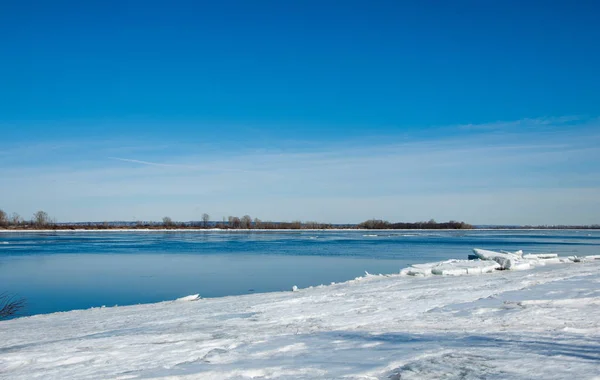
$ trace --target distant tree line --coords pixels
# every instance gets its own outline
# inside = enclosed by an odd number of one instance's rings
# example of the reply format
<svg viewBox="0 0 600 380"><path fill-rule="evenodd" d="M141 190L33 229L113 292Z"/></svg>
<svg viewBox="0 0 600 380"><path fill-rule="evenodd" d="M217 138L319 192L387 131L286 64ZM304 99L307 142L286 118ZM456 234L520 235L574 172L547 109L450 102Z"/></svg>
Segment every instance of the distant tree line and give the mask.
<svg viewBox="0 0 600 380"><path fill-rule="evenodd" d="M489 226L486 228L497 229L557 229L580 230L585 230L600 229L600 224L592 224L590 225L538 225L534 226L530 225L516 226Z"/></svg>
<svg viewBox="0 0 600 380"><path fill-rule="evenodd" d="M227 230L232 229L251 229L264 230L287 229L291 230L314 229L331 229L335 228L348 229L469 229L480 228L467 223L452 220L447 222L437 222L433 219L419 222L391 222L379 219L371 219L358 224L338 224L322 223L314 221L286 221L280 222L266 221L246 215L241 217L233 216L223 217L221 221L211 221L210 215L206 213L200 215L200 220L184 222L174 221L171 217L165 216L160 222L152 221L118 222L106 222L58 223L44 211L38 211L32 215L31 219L26 220L17 213L8 214L0 208L0 229L54 229L58 230L91 229L205 229L214 228ZM574 226L560 225L525 226L486 226L482 228L504 229L600 229L600 224Z"/></svg>
<svg viewBox="0 0 600 380"><path fill-rule="evenodd" d="M248 214L241 217L230 216L222 222L214 224L214 228L225 229L258 229L262 230L285 229L330 229L335 227L332 224L315 222L316 221L310 221L304 222L300 221L284 222L264 221L258 218L252 219Z"/></svg>
<svg viewBox="0 0 600 380"><path fill-rule="evenodd" d="M473 229L473 226L464 222L451 221L438 223L433 219L426 222L413 222L415 223L399 222L393 223L388 221L375 219L371 219L359 224L357 228L366 229Z"/></svg>
<svg viewBox="0 0 600 380"><path fill-rule="evenodd" d="M202 214L199 221L179 222L167 216L163 217L161 222L149 221L121 222L90 222L68 223L58 223L44 211L37 211L30 220L26 220L16 213L9 215L0 209L0 229L53 229L57 230L92 229L205 229L213 228L224 229L325 229L341 227L330 224L311 221L303 222L299 221L285 222L262 221L258 218L251 218L248 214L241 217L231 216L225 218L220 222L211 221L210 215L206 213ZM352 227L351 224L345 227Z"/></svg>

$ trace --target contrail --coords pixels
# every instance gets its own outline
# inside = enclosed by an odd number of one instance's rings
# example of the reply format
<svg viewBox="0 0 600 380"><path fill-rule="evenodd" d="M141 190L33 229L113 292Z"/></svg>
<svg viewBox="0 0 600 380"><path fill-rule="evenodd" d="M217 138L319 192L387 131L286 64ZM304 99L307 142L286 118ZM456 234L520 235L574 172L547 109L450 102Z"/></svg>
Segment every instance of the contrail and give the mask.
<svg viewBox="0 0 600 380"><path fill-rule="evenodd" d="M123 158L113 157L107 157L110 159L117 160L125 162L137 163L139 164L152 166L169 167L189 167L187 166L181 165L177 165L158 163L140 160Z"/></svg>

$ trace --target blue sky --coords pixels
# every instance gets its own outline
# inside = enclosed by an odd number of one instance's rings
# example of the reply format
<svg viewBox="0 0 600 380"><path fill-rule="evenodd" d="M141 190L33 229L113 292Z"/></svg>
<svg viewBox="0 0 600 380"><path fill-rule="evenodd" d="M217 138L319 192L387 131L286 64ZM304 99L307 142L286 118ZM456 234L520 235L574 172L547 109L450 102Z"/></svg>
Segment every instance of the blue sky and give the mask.
<svg viewBox="0 0 600 380"><path fill-rule="evenodd" d="M455 219L484 224L600 223L600 74L598 2L537 1L304 1L85 1L0 1L0 208L28 217L40 208L62 221L103 220L157 220L167 215L177 220L197 219L205 211L214 218L247 214L263 219L356 222L373 217L394 220Z"/></svg>

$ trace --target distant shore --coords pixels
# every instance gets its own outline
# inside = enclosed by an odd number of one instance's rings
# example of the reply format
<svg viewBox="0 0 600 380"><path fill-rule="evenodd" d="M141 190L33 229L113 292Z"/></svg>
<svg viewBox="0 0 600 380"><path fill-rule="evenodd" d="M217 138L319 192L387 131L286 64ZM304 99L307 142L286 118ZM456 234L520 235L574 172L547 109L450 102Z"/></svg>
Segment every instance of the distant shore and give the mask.
<svg viewBox="0 0 600 380"><path fill-rule="evenodd" d="M161 221L143 220L131 221L119 220L107 221L60 222L42 210L35 212L30 220L23 219L18 213L13 213L9 216L6 212L0 209L0 231L34 231L38 232L59 231L234 231L238 232L249 231L360 231L373 231L377 230L386 231L425 230L511 230L517 229L574 230L600 230L600 224L578 225L561 225L557 224L535 225L497 225L491 224L475 225L462 221L452 220L441 222L431 219L426 221L400 222L391 222L387 220L373 218L359 223L324 223L316 221L277 221L263 220L245 215L241 217L232 216L224 217L222 221L211 220L210 215L203 213L200 220L178 221L166 216Z"/></svg>
<svg viewBox="0 0 600 380"><path fill-rule="evenodd" d="M451 231L455 232L480 231L525 231L548 230L569 230L574 231L583 230L598 231L600 228L582 228L546 227L542 228L538 227L486 227L484 228L475 228L468 230L446 229L375 229L353 228L302 229L243 229L199 228L104 228L100 229L96 228L49 228L45 229L39 228L13 229L4 229L0 228L0 233L58 233L81 232L180 232L229 233L254 233L287 232L291 233L312 232L394 232L403 231L408 232L431 231Z"/></svg>

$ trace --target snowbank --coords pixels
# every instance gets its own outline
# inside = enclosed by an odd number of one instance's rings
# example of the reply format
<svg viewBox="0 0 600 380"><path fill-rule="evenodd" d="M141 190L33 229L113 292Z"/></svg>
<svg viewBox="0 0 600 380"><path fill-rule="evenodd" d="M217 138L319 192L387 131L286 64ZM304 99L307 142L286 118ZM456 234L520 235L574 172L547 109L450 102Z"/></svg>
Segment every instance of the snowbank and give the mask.
<svg viewBox="0 0 600 380"><path fill-rule="evenodd" d="M0 378L14 380L38 378L51 379L144 379L149 378L192 379L402 379L473 379L492 378L529 379L533 377L547 379L591 379L598 375L600 359L600 319L592 317L600 314L600 260L590 260L579 264L540 266L528 271L495 271L494 275L468 276L432 276L421 279L405 276L365 276L361 280L302 290L209 299L198 302L165 302L156 304L94 309L37 316L0 322ZM458 268L477 271L501 265L492 260L452 260L441 263L414 266L424 271L455 274Z"/></svg>

